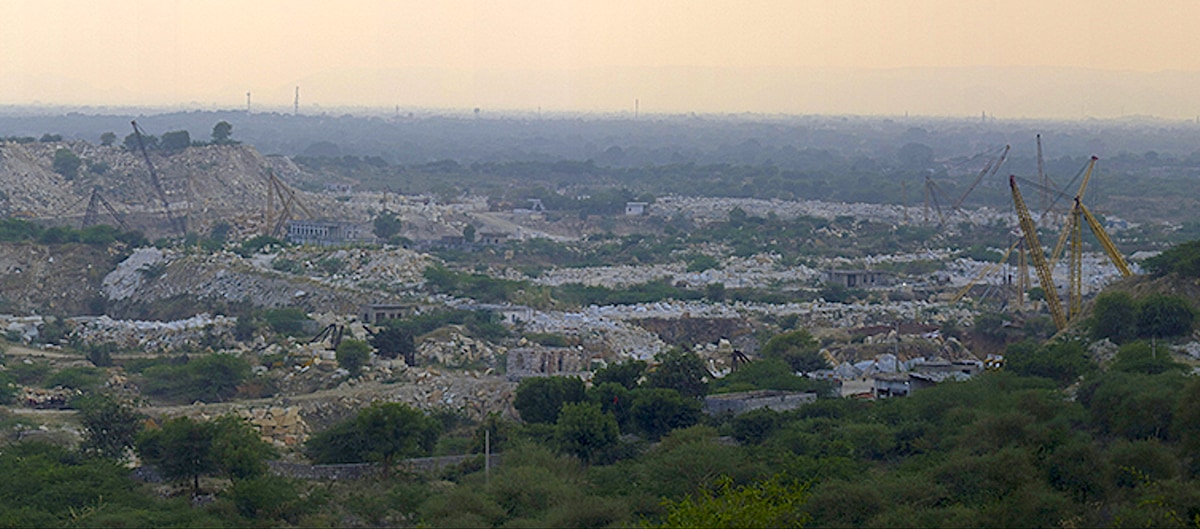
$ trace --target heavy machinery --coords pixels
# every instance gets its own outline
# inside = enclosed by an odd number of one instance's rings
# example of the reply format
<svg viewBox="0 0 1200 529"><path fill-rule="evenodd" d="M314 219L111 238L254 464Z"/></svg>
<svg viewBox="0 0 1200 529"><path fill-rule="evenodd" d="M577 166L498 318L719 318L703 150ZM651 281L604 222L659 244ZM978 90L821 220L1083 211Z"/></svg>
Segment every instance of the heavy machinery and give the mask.
<svg viewBox="0 0 1200 529"><path fill-rule="evenodd" d="M81 224L81 228L85 228L91 226L96 225L98 221L99 209L101 206L110 214L122 231L131 231L124 219L103 196L100 191L100 187L98 186L93 188L93 190L84 216Z"/></svg>
<svg viewBox="0 0 1200 529"><path fill-rule="evenodd" d="M974 277L962 288L957 292L950 302L950 304L955 304L962 300L978 282L987 276L993 273L1002 266L1008 259L1013 250L1021 244L1022 240L1018 239L1003 253L1001 258L997 262L988 264L981 272Z"/></svg>
<svg viewBox="0 0 1200 529"><path fill-rule="evenodd" d="M1030 257L1032 261L1051 313L1052 318L1057 328L1061 330L1067 326L1068 321L1055 287L1050 268L1038 239L1036 226L1017 186L1015 176L1010 176L1009 181L1015 208L1017 212L1020 227L1023 234Z"/></svg>
<svg viewBox="0 0 1200 529"><path fill-rule="evenodd" d="M265 235L276 237L281 236L287 221L292 219L294 212L293 207L300 209L310 219L315 217L312 213L299 198L294 190L289 187L276 176L273 170L268 170L268 186L267 205L264 222ZM275 209L275 199L279 199L280 207L277 215Z"/></svg>
<svg viewBox="0 0 1200 529"><path fill-rule="evenodd" d="M1074 198L1074 204L1054 253L1059 255L1066 241L1070 240L1068 303L1068 308L1064 311L1052 278L1052 271L1057 258L1054 254L1051 260L1046 259L1037 240L1036 227L1017 186L1015 176L1010 176L1010 185L1022 232L1057 328L1062 331L1072 318L1078 317L1082 309L1082 225L1085 221L1109 258L1124 277L1132 276L1132 271L1100 223L1081 201L1090 177L1097 157L1093 157L1079 191Z"/></svg>
<svg viewBox="0 0 1200 529"><path fill-rule="evenodd" d="M970 217L965 215L961 208L964 201L985 178L994 176L1007 158L1011 146L1005 145L1001 151L989 160L979 172L971 185L952 203L949 212L944 212L938 199L939 194L942 198L948 198L946 195L928 175L925 178L925 198L924 223L929 224L929 208L931 201L937 213L938 221L937 227L942 228L956 213L963 214L969 221ZM978 158L973 156L972 161Z"/></svg>
<svg viewBox="0 0 1200 529"><path fill-rule="evenodd" d="M168 199L159 179L145 145L142 131L136 121L131 121L137 144L147 166L152 184L162 203L163 208L168 221L172 228L182 237L186 237L186 224L184 220L176 217L171 213L170 205Z"/></svg>

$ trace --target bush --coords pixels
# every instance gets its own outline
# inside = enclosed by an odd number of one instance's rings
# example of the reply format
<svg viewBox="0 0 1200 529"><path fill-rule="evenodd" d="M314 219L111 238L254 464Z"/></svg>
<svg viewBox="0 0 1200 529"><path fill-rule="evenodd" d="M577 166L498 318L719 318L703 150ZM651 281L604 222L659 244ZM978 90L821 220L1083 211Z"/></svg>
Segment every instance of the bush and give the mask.
<svg viewBox="0 0 1200 529"><path fill-rule="evenodd" d="M74 179L78 174L78 170L82 164L82 160L71 150L64 148L60 148L55 151L52 165L54 172L58 173L68 180Z"/></svg>
<svg viewBox="0 0 1200 529"><path fill-rule="evenodd" d="M336 347L336 358L339 366L350 372L351 376L356 376L360 373L362 368L369 362L372 347L363 341L348 339L343 341Z"/></svg>
<svg viewBox="0 0 1200 529"><path fill-rule="evenodd" d="M1032 340L1011 344L1005 351L1005 369L1022 376L1032 376L1052 379L1061 385L1069 385L1094 367L1083 345L1075 341L1061 342L1040 346Z"/></svg>
<svg viewBox="0 0 1200 529"><path fill-rule="evenodd" d="M701 413L701 403L695 399L683 397L678 391L670 389L639 389L632 392L633 403L630 412L632 421L642 433L655 440L678 428L685 428L698 423Z"/></svg>
<svg viewBox="0 0 1200 529"><path fill-rule="evenodd" d="M522 419L527 422L552 424L556 422L563 404L579 402L585 400L585 387L583 381L574 377L531 377L521 381L517 388L513 403L514 408L520 413Z"/></svg>
<svg viewBox="0 0 1200 529"><path fill-rule="evenodd" d="M384 464L386 473L397 459L427 455L438 440L439 423L416 409L404 404L375 402L361 411L354 417L315 434L308 441L305 452L317 464L377 462Z"/></svg>
<svg viewBox="0 0 1200 529"><path fill-rule="evenodd" d="M808 372L832 368L820 353L820 346L807 330L802 329L780 334L770 339L763 347L760 353L764 358L772 358L780 360L788 364L796 372Z"/></svg>
<svg viewBox="0 0 1200 529"><path fill-rule="evenodd" d="M567 403L562 406L556 428L556 438L561 449L587 462L594 462L605 452L617 443L619 434L618 422L612 415L604 413L598 404L582 402L580 403Z"/></svg>
<svg viewBox="0 0 1200 529"><path fill-rule="evenodd" d="M1171 273L1176 273L1184 277L1200 277L1200 239L1180 244L1144 261L1143 266L1151 273L1159 276Z"/></svg>
<svg viewBox="0 0 1200 529"><path fill-rule="evenodd" d="M277 333L292 336L299 336L304 334L305 330L305 323L311 320L303 310L296 308L281 308L264 311L262 315L263 319L272 330Z"/></svg>
<svg viewBox="0 0 1200 529"><path fill-rule="evenodd" d="M144 380L142 387L145 394L175 401L188 401L219 402L230 399L238 393L239 386L251 376L251 367L243 358L227 354L211 354L195 360L187 360L182 364L161 364L147 368L143 375Z"/></svg>

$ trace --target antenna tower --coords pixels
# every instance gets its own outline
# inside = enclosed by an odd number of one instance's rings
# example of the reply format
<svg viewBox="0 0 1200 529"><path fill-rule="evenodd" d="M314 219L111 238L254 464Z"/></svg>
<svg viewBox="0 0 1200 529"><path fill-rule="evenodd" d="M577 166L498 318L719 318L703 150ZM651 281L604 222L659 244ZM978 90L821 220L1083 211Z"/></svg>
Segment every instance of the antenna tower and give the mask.
<svg viewBox="0 0 1200 529"><path fill-rule="evenodd" d="M300 87L296 85L295 89L294 106L294 114L298 116L298 110L300 95Z"/></svg>

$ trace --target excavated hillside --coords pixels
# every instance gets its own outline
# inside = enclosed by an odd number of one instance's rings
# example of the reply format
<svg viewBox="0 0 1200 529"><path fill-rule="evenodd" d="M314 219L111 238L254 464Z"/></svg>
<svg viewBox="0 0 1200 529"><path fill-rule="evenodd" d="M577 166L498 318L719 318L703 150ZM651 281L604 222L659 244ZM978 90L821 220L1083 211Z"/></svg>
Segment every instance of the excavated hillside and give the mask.
<svg viewBox="0 0 1200 529"><path fill-rule="evenodd" d="M237 305L256 308L296 307L311 312L355 314L360 304L395 302L422 281L422 272L430 263L428 257L400 248L380 250L298 248L248 259L232 253L197 254L140 247L103 279L103 292L108 302L108 314L120 318L173 320Z"/></svg>
<svg viewBox="0 0 1200 529"><path fill-rule="evenodd" d="M52 314L71 315L100 313L104 306L102 283L104 278L115 266L116 257L112 248L81 244L61 244L49 245L29 243L2 243L0 247L0 313L21 314Z"/></svg>
<svg viewBox="0 0 1200 529"><path fill-rule="evenodd" d="M141 230L151 238L172 234L160 194L153 185L149 170L140 152L130 152L119 146L100 146L81 141L0 144L0 215L42 219L55 223L79 225L85 215L93 189L97 189L132 228ZM216 223L227 222L239 233L261 232L267 205L270 175L279 161L269 160L252 147L244 145L195 146L173 153L152 150L150 156L173 217L186 218L188 232L206 235ZM314 217L342 219L346 210L329 197L294 191ZM67 148L83 162L76 176L69 178L53 171L55 152ZM115 224L110 215L101 208L98 219L100 223Z"/></svg>

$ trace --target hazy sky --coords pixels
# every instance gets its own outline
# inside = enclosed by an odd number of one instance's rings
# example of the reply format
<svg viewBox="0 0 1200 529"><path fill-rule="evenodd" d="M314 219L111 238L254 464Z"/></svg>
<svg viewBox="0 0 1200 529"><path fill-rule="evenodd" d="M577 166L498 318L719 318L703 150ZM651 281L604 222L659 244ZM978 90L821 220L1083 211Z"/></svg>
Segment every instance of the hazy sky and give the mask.
<svg viewBox="0 0 1200 529"><path fill-rule="evenodd" d="M392 1L380 0L0 0L0 104L187 105L244 108L248 90L256 107L291 107L294 87L301 86L301 108L350 106L567 111L632 111L636 98L643 112L725 112L977 115L982 112L1005 117L1113 117L1127 113L1190 118L1200 113L1200 2L1177 0L733 0L729 1L571 0Z"/></svg>

